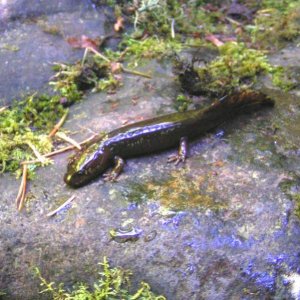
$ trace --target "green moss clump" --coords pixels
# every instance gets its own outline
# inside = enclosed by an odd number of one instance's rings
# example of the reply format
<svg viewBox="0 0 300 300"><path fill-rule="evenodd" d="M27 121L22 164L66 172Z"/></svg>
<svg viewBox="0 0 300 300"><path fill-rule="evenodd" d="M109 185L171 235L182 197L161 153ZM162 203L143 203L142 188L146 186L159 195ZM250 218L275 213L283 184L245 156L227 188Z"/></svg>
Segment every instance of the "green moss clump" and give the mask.
<svg viewBox="0 0 300 300"><path fill-rule="evenodd" d="M165 296L156 296L151 290L149 284L141 281L140 288L132 294L128 290L130 283L130 277L131 273L129 271L118 268L111 268L105 256L102 264L102 272L99 273L99 279L94 283L93 288L84 283L80 283L75 286L72 291L67 291L62 283L56 286L54 282L47 282L42 276L38 268L35 269L35 273L41 282L41 285L44 289L39 293L47 293L51 294L53 300L60 300L71 299L78 300L85 299L102 300L115 299L146 300L165 300Z"/></svg>
<svg viewBox="0 0 300 300"><path fill-rule="evenodd" d="M229 42L219 48L220 54L215 60L211 61L208 65L196 69L201 83L201 89L203 89L204 94L220 95L229 93L234 89L243 85L251 86L254 83L258 74L268 73L272 68L263 52L253 49L248 49L244 43Z"/></svg>
<svg viewBox="0 0 300 300"><path fill-rule="evenodd" d="M17 171L22 161L36 159L33 148L42 153L46 153L50 151L52 147L52 143L48 137L47 133L53 126L56 122L63 114L65 110L60 103L60 96L36 95L32 95L19 102L15 102L11 108L5 110L0 113L0 168L1 172L13 172Z"/></svg>
<svg viewBox="0 0 300 300"><path fill-rule="evenodd" d="M144 40L137 40L132 38L128 36L128 37L124 39L122 45L126 50L126 55L125 57L128 62L129 66L136 66L140 64L143 59L149 59L153 58L160 59L166 56L169 56L182 49L182 44L174 40L162 39L155 37L150 37Z"/></svg>
<svg viewBox="0 0 300 300"><path fill-rule="evenodd" d="M175 104L175 108L178 112L182 112L187 111L189 104L193 103L192 102L191 99L190 99L186 96L182 94L180 94L176 97Z"/></svg>
<svg viewBox="0 0 300 300"><path fill-rule="evenodd" d="M270 64L264 52L259 50L248 48L244 43L228 42L219 48L219 56L203 67L196 68L191 71L195 75L192 76L198 76L197 80L193 82L193 86L189 86L189 83L184 81L187 77L184 72L181 78L185 89L189 91L190 88L193 92L193 94L202 94L212 96L220 96L228 94L237 88L250 87L255 83L258 75L264 74L273 76L273 83L283 88L290 88L289 82L284 80L284 72L283 68L274 66Z"/></svg>
<svg viewBox="0 0 300 300"><path fill-rule="evenodd" d="M273 67L270 71L272 78L273 84L278 87L284 91L288 91L291 90L299 85L299 80L296 78L300 76L296 74L293 74L293 70L289 68L285 68L281 66L276 66L278 67Z"/></svg>
<svg viewBox="0 0 300 300"><path fill-rule="evenodd" d="M60 93L60 95L66 99L66 104L70 105L82 99L85 92L90 91L96 92L104 90L110 92L121 86L121 81L116 79L112 70L111 63L117 61L120 55L120 52L114 52L108 49L105 53L105 60L97 55L92 55L88 54L84 56L83 60L73 64L59 64L55 65L54 70L57 72L50 83L54 88L54 90Z"/></svg>

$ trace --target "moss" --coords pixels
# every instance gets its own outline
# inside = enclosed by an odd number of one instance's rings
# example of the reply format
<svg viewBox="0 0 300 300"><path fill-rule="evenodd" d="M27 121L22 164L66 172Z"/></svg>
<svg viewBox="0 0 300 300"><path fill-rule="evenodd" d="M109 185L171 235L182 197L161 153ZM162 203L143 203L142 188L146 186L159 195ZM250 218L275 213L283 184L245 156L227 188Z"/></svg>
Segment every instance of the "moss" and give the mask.
<svg viewBox="0 0 300 300"><path fill-rule="evenodd" d="M47 133L55 123L64 113L64 109L60 103L60 96L36 95L32 95L21 100L23 101L15 102L10 109L6 109L0 113L0 168L1 172L15 172L19 167L21 161L35 159L33 147L41 153L45 153L50 151L52 147L52 143L48 137ZM33 167L29 170L33 171Z"/></svg>
<svg viewBox="0 0 300 300"><path fill-rule="evenodd" d="M184 22L184 16L182 8L178 1L170 0L147 0L139 2L139 6L135 12L134 22L135 30L139 30L152 36L157 35L168 37L172 36L172 21L180 24Z"/></svg>
<svg viewBox="0 0 300 300"><path fill-rule="evenodd" d="M2 49L5 50L15 52L19 51L21 49L17 46L8 44L2 44L0 48L2 51Z"/></svg>
<svg viewBox="0 0 300 300"><path fill-rule="evenodd" d="M41 19L37 20L37 26L39 26L43 32L56 36L63 36L63 35L62 31L60 27L56 25L50 25L45 18L39 18Z"/></svg>
<svg viewBox="0 0 300 300"><path fill-rule="evenodd" d="M274 85L278 87L282 90L287 92L299 86L299 79L296 78L300 78L296 71L291 68L286 68L281 66L277 66L270 69L270 72L272 76L272 81Z"/></svg>
<svg viewBox="0 0 300 300"><path fill-rule="evenodd" d="M185 85L184 87L186 90L192 89L194 94L223 95L230 93L234 89L243 85L251 86L256 80L258 74L269 72L272 68L263 52L253 49L248 49L244 43L229 42L219 48L219 56L203 67L196 68L189 72L196 72L194 75L198 76L197 81L193 82L194 87L190 87L188 81L186 84L185 81L188 76L184 72L180 79ZM198 85L195 90L194 85Z"/></svg>
<svg viewBox="0 0 300 300"><path fill-rule="evenodd" d="M300 193L297 193L299 194L295 194L293 197L294 202L295 200L295 212L296 216L300 219Z"/></svg>
<svg viewBox="0 0 300 300"><path fill-rule="evenodd" d="M270 8L279 10L280 12L285 13L299 4L299 1L297 0L263 0L261 3L261 7L266 9L270 9Z"/></svg>
<svg viewBox="0 0 300 300"><path fill-rule="evenodd" d="M187 110L189 105L190 104L192 103L191 99L190 99L186 96L182 94L180 94L176 97L175 104L175 109L180 112L183 112Z"/></svg>
<svg viewBox="0 0 300 300"><path fill-rule="evenodd" d="M182 49L182 44L177 41L173 40L163 39L155 37L150 37L146 39L142 40L136 40L128 36L124 40L121 46L126 49L126 55L125 57L129 64L129 66L136 66L140 64L143 60L155 58L156 59L160 59L164 57L172 55Z"/></svg>
<svg viewBox="0 0 300 300"><path fill-rule="evenodd" d="M253 25L248 27L250 31L252 41L256 46L261 48L275 50L284 46L288 42L293 40L299 36L300 26L300 4L293 1L278 1L277 5L274 4L266 7L268 8L257 12ZM289 5L284 5L283 2L290 2Z"/></svg>
<svg viewBox="0 0 300 300"><path fill-rule="evenodd" d="M238 88L245 88L250 87L255 84L259 75L270 75L274 84L287 91L295 85L286 75L287 74L285 68L274 66L270 64L267 57L264 52L259 50L248 48L244 43L228 42L219 48L219 56L204 66L192 69L189 65L181 74L179 78L184 89L193 94L216 96L222 96L227 94Z"/></svg>
<svg viewBox="0 0 300 300"><path fill-rule="evenodd" d="M167 299L163 296L155 295L151 290L149 284L141 281L139 289L132 294L129 290L131 272L118 268L111 268L105 256L103 262L99 265L103 266L98 279L91 287L85 283L76 283L71 291L67 291L62 283L57 285L53 282L49 282L43 277L38 268L35 269L35 273L41 283L42 288L45 288L39 293L46 293L50 294L53 300L74 299L74 300L87 299L102 300L109 299L154 300L162 300Z"/></svg>
<svg viewBox="0 0 300 300"><path fill-rule="evenodd" d="M297 188L299 185L299 180L289 179L285 179L287 180L283 180L280 184L280 188L284 194L285 193L293 202L294 200L294 213L300 220L300 193L298 192L293 191L293 190L297 190Z"/></svg>

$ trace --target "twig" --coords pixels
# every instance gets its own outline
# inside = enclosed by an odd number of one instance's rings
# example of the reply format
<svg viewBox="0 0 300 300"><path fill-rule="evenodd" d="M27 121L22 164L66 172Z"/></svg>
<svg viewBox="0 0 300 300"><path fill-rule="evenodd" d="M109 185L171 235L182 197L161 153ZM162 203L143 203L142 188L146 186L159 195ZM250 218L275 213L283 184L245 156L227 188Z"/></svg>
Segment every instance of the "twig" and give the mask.
<svg viewBox="0 0 300 300"><path fill-rule="evenodd" d="M27 164L23 165L22 179L21 182L19 189L18 194L15 201L16 201L17 208L20 212L22 210L24 203L26 190L27 176Z"/></svg>
<svg viewBox="0 0 300 300"><path fill-rule="evenodd" d="M61 149L59 149L54 151L43 155L44 157L48 158L64 152L71 150L72 150L76 147L73 145L65 147ZM32 160L28 161L24 161L20 163L23 165L25 165L38 163L41 161L37 160ZM95 136L96 135L94 135L89 138L85 140L78 144L81 146L87 143L92 140Z"/></svg>
<svg viewBox="0 0 300 300"><path fill-rule="evenodd" d="M241 26L242 28L242 23L239 22L229 17L225 17L226 20L233 24L238 25L236 26Z"/></svg>
<svg viewBox="0 0 300 300"><path fill-rule="evenodd" d="M151 80L152 76L138 71L132 70L131 70L124 68L121 64L121 68L123 72L144 77L149 78L150 78ZM92 48L88 47L86 49L92 52L100 57L107 62L112 62L108 58L99 52Z"/></svg>
<svg viewBox="0 0 300 300"><path fill-rule="evenodd" d="M89 49L87 48L86 47L84 53L81 63L81 67L83 67L86 59L86 57L88 53Z"/></svg>
<svg viewBox="0 0 300 300"><path fill-rule="evenodd" d="M43 164L47 162L45 161L47 161L45 157L41 154L40 153L37 149L32 143L28 141L27 143L30 148L31 148L38 160L40 162Z"/></svg>
<svg viewBox="0 0 300 300"><path fill-rule="evenodd" d="M65 141L69 143L78 149L81 150L81 148L80 144L76 142L76 141L71 138L67 136L62 132L57 132L56 136Z"/></svg>
<svg viewBox="0 0 300 300"><path fill-rule="evenodd" d="M95 54L100 57L107 62L111 62L108 58L99 52L94 49L90 47L85 48L87 49Z"/></svg>
<svg viewBox="0 0 300 300"><path fill-rule="evenodd" d="M175 20L176 19L172 18L171 27L171 36L173 40L175 37L175 28L174 30L175 24Z"/></svg>
<svg viewBox="0 0 300 300"><path fill-rule="evenodd" d="M60 120L54 127L50 133L49 133L48 137L50 137L54 136L61 127L65 121L67 117L69 110L67 109L65 113Z"/></svg>
<svg viewBox="0 0 300 300"><path fill-rule="evenodd" d="M47 217L51 217L58 213L58 212L64 208L69 204L75 199L75 196L73 195L60 206L56 209L52 211L47 214Z"/></svg>
<svg viewBox="0 0 300 300"><path fill-rule="evenodd" d="M0 108L0 113L4 111L8 108L8 106L4 106Z"/></svg>
<svg viewBox="0 0 300 300"><path fill-rule="evenodd" d="M122 61L129 50L127 47L120 55L118 59L119 62Z"/></svg>
<svg viewBox="0 0 300 300"><path fill-rule="evenodd" d="M48 158L56 155L67 151L72 150L76 147L74 146L69 146L65 147L61 149L45 154L45 155L43 156ZM27 164L25 165L31 164L35 164L41 162L38 160L28 160L30 161L25 161L21 162L22 165Z"/></svg>
<svg viewBox="0 0 300 300"><path fill-rule="evenodd" d="M121 68L123 72L131 74L140 76L151 79L152 77L151 75L140 72L135 70L131 70L127 69L122 66L121 67Z"/></svg>

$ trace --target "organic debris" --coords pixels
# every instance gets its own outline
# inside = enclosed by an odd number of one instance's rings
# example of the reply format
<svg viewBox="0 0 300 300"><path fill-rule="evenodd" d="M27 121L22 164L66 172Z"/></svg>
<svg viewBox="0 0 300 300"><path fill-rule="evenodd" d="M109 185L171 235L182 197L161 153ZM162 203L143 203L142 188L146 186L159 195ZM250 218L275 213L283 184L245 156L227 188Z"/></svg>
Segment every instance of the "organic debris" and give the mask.
<svg viewBox="0 0 300 300"><path fill-rule="evenodd" d="M18 194L15 201L16 201L16 204L18 211L21 211L24 205L26 192L27 176L27 165L23 165L23 169L22 178Z"/></svg>
<svg viewBox="0 0 300 300"><path fill-rule="evenodd" d="M53 137L61 127L64 123L67 117L69 110L66 110L66 111L62 117L59 121L53 128L49 134L48 137Z"/></svg>
<svg viewBox="0 0 300 300"><path fill-rule="evenodd" d="M39 161L44 165L50 162L41 158L43 154L51 151L52 143L48 136L47 132L64 113L64 109L60 103L60 97L56 96L38 95L34 94L26 98L19 102L15 102L11 107L1 112L0 117L0 167L3 172L16 172L19 168L22 161L27 160L31 160L38 157ZM34 168L29 168L29 177L31 177ZM20 175L20 171L18 171L18 175Z"/></svg>
<svg viewBox="0 0 300 300"><path fill-rule="evenodd" d="M81 38L73 37L68 37L66 40L71 47L74 48L91 48L97 50L101 44L101 40L100 37L98 37L94 39L88 37L84 35L82 35Z"/></svg>

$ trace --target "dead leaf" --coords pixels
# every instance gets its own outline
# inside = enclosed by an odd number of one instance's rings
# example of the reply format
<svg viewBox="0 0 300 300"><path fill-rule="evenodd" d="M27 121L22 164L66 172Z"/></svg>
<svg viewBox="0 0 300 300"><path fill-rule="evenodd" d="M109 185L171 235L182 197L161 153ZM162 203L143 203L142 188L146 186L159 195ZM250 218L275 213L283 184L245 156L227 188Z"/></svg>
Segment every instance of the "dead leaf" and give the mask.
<svg viewBox="0 0 300 300"><path fill-rule="evenodd" d="M93 39L88 37L84 35L83 34L80 38L74 37L68 37L66 40L72 48L91 48L97 51L99 47L101 44L101 38L99 37Z"/></svg>
<svg viewBox="0 0 300 300"><path fill-rule="evenodd" d="M120 30L124 29L124 18L120 16L117 18L116 24L115 22L114 26L114 30L117 32L122 31Z"/></svg>
<svg viewBox="0 0 300 300"><path fill-rule="evenodd" d="M122 71L122 67L120 63L118 62L111 62L110 66L111 70L111 71L113 74L120 73Z"/></svg>

